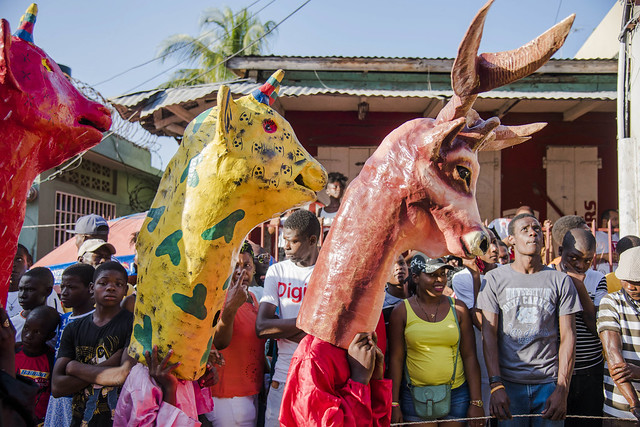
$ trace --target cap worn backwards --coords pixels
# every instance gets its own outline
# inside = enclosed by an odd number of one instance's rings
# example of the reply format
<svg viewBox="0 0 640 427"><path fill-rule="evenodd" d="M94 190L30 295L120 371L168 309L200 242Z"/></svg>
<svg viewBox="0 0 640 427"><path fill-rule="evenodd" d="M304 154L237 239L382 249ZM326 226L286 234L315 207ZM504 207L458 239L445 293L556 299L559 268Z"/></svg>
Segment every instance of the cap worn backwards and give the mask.
<svg viewBox="0 0 640 427"><path fill-rule="evenodd" d="M94 214L84 216L80 217L76 222L74 230L67 230L67 232L75 234L100 235L108 235L109 231L109 227L107 221L102 217L98 215Z"/></svg>
<svg viewBox="0 0 640 427"><path fill-rule="evenodd" d="M412 272L415 274L422 272L429 274L433 273L441 268L453 269L452 266L444 262L440 259L433 259L420 252L416 252L412 258L410 264Z"/></svg>

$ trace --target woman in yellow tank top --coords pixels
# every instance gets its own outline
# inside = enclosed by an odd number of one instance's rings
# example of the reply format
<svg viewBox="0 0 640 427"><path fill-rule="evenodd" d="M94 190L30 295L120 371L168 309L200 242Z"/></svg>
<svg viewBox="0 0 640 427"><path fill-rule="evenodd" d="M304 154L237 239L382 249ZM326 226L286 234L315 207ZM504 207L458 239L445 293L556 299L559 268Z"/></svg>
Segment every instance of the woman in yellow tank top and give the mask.
<svg viewBox="0 0 640 427"><path fill-rule="evenodd" d="M406 365L411 384L415 386L450 384L454 371L454 364L457 360L451 394L451 408L448 416L443 419L442 426L464 426L463 422L446 422L447 419L484 416L481 388L480 371L476 355L475 340L470 314L464 304L457 302L452 306L450 298L442 294L446 284L446 271L450 266L439 260L433 260L418 252L412 257L410 276L416 285L415 294L396 306L391 315L389 335L390 367L390 374L393 384L392 423L407 421L420 421L415 412L411 395L403 380ZM484 419L468 423L474 427L484 426ZM459 352L456 359L457 348Z"/></svg>

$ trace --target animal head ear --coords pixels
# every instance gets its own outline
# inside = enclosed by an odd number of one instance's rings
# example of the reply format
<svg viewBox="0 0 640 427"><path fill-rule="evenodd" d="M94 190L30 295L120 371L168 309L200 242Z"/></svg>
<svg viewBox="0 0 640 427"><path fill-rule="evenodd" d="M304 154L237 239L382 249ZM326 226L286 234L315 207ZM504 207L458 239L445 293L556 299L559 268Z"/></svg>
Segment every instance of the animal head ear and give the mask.
<svg viewBox="0 0 640 427"><path fill-rule="evenodd" d="M478 147L478 151L497 151L517 145L530 139L530 135L544 128L548 123L540 122L517 126L508 126L500 125L494 130L495 138L487 139Z"/></svg>
<svg viewBox="0 0 640 427"><path fill-rule="evenodd" d="M235 134L235 124L238 119L238 109L228 86L223 85L218 89L217 103L218 107L217 128L217 132L221 134L224 138L222 139L231 139L227 136Z"/></svg>
<svg viewBox="0 0 640 427"><path fill-rule="evenodd" d="M10 62L11 35L9 22L3 19L0 22L0 85L16 90L21 91L20 87L11 70Z"/></svg>
<svg viewBox="0 0 640 427"><path fill-rule="evenodd" d="M475 115L469 114L467 116L467 127L457 136L465 142L472 151L476 151L483 144L493 140L494 136L492 132L495 129L500 126L500 121L498 117L493 117L485 121L481 119L477 113L473 110L471 110ZM474 122L469 123L470 118ZM477 117L469 117L471 116L475 116Z"/></svg>
<svg viewBox="0 0 640 427"><path fill-rule="evenodd" d="M454 120L445 122L435 126L426 139L431 139L425 141L426 144L432 143L431 158L433 160L440 159L442 150L450 147L453 141L465 125L466 122L464 117L462 117Z"/></svg>

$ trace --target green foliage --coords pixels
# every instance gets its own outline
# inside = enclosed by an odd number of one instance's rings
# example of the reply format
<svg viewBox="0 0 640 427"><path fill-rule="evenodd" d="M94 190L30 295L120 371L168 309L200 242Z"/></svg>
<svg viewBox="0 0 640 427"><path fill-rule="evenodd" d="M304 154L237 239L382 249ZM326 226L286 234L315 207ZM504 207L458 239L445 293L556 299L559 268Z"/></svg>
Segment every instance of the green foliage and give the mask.
<svg viewBox="0 0 640 427"><path fill-rule="evenodd" d="M267 46L267 39L276 32L267 33L276 26L275 21L268 21L262 24L258 18L253 16L244 8L235 15L229 7L225 7L221 10L216 8L209 8L204 11L200 19L201 34L197 37L184 34L177 34L169 37L162 42L158 54L164 61L169 58L195 66L194 68L183 68L175 72L170 79L159 87L174 87L207 83L234 79L236 76L223 65L216 66L230 56L241 51L240 55L259 55Z"/></svg>

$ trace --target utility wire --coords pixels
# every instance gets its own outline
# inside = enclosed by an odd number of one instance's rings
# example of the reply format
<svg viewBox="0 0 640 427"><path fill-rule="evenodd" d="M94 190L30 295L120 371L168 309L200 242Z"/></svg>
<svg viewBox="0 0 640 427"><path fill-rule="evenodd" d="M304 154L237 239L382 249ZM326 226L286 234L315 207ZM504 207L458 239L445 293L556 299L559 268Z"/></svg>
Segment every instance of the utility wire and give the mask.
<svg viewBox="0 0 640 427"><path fill-rule="evenodd" d="M183 87L189 85L187 84L201 77L226 62L227 60L239 55L239 54L253 46L260 41L310 2L312 0L307 0L299 6L279 22L275 26L253 42L237 52L228 57L223 61L215 65L201 74L188 81ZM83 156L87 152L80 153L65 166L40 182L44 182L52 180L56 178L63 173L69 168L73 166L79 159L81 161L74 168L74 169L80 166ZM169 70L167 70L157 75L135 87L126 92L131 92L131 91L164 73ZM103 135L102 141L104 140L109 136L116 132L110 131ZM276 0L273 0L260 10L256 14L274 2ZM250 7L262 0L258 0L247 7ZM132 115L127 122L134 116Z"/></svg>
<svg viewBox="0 0 640 427"><path fill-rule="evenodd" d="M168 72L177 67L183 63L189 60L189 57L183 60L178 62L172 66L146 80L132 88L124 92L129 93L143 85ZM258 15L258 14L277 0L272 0L252 15L248 17L244 20L237 24L233 29L237 28L245 22ZM195 39L195 40L171 52L167 52L165 56L191 44L200 39ZM209 33L216 31L217 30L211 30ZM265 34L265 35L270 33L273 29ZM256 40L258 41L262 39L262 37ZM252 46L256 43L253 43L249 46ZM206 35L201 35L202 38Z"/></svg>
<svg viewBox="0 0 640 427"><path fill-rule="evenodd" d="M90 85L94 87L108 82L129 72L142 67L156 61L163 59L168 56L195 43L196 41L200 41L217 30L213 29L202 34L190 42L172 51L168 52L163 55L155 57L140 64L134 66L97 83ZM236 18L243 10L247 10L262 0L255 0L254 2L244 8L239 10L235 16ZM255 16L276 0L272 0L272 1L252 15L246 18L247 20ZM233 30L246 21L246 20L238 24Z"/></svg>
<svg viewBox="0 0 640 427"><path fill-rule="evenodd" d="M274 31L277 27L283 23L300 10L312 0L307 0L297 8L274 26L273 28L268 31L263 35L247 46L231 55L209 69L188 81L183 85L178 87L183 87L205 75L226 62L230 59L240 54L246 50L253 46L260 41L269 34Z"/></svg>
<svg viewBox="0 0 640 427"><path fill-rule="evenodd" d="M556 14L554 21L554 25L558 22L558 18L561 8L562 4L562 0L560 0L558 6Z"/></svg>

